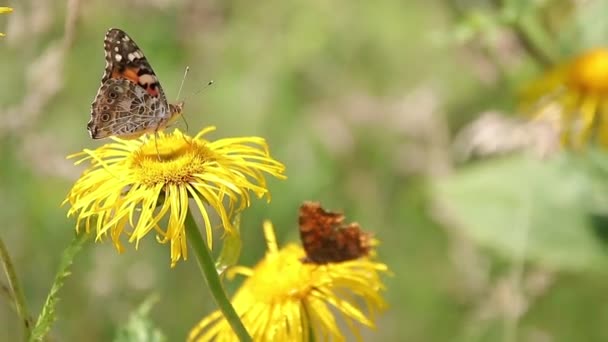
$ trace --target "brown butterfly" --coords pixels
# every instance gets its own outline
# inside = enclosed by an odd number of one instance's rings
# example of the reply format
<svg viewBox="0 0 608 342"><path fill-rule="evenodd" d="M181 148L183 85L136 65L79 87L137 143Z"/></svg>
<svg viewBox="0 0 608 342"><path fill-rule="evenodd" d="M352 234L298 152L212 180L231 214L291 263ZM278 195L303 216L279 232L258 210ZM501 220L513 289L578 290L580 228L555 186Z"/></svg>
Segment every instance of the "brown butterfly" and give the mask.
<svg viewBox="0 0 608 342"><path fill-rule="evenodd" d="M94 139L99 139L111 136L117 136L123 138L135 138L145 133L151 133L163 129L182 113L183 107L183 102L176 104L168 104L167 100L157 77L143 53L132 39L122 30L114 28L108 31L105 37L104 46L106 64L100 87L92 104L91 118L87 126L90 136Z"/></svg>
<svg viewBox="0 0 608 342"><path fill-rule="evenodd" d="M299 230L302 244L307 256L302 261L309 263L322 264L343 262L356 259L368 255L371 249L371 234L362 231L357 223L343 224L345 218L343 214L335 213L324 210L318 202L304 202L299 209Z"/></svg>

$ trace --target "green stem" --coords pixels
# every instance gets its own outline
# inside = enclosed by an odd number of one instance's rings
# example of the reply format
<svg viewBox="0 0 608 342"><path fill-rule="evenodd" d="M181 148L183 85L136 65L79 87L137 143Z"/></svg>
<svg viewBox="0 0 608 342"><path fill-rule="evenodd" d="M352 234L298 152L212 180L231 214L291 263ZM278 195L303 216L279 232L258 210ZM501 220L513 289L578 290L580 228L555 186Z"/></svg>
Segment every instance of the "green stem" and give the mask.
<svg viewBox="0 0 608 342"><path fill-rule="evenodd" d="M59 300L59 294L67 279L71 274L70 270L77 255L91 234L76 234L66 249L62 252L59 266L46 299L34 326L31 332L30 341L49 341L48 335L52 326L56 319L56 306Z"/></svg>
<svg viewBox="0 0 608 342"><path fill-rule="evenodd" d="M24 295L8 252L2 239L0 239L0 261L1 261L12 292L12 296L17 313L23 324L24 332L24 340L28 341L31 333L31 323L29 314L27 308Z"/></svg>
<svg viewBox="0 0 608 342"><path fill-rule="evenodd" d="M16 310L15 302L13 298L12 291L8 286L4 284L0 284L0 297L3 297L10 305L12 309Z"/></svg>
<svg viewBox="0 0 608 342"><path fill-rule="evenodd" d="M532 58L543 67L552 67L559 61L559 55L555 49L555 41L542 26L539 21L536 7L526 2L507 0L496 0L495 5L499 10L503 11L507 10L513 12L513 17L508 20L508 23L516 34L522 46Z"/></svg>
<svg viewBox="0 0 608 342"><path fill-rule="evenodd" d="M531 56L540 64L545 67L549 67L553 66L558 62L554 52L549 49L551 42L542 28L532 18L526 17L524 18L520 18L511 24L523 47L528 53Z"/></svg>
<svg viewBox="0 0 608 342"><path fill-rule="evenodd" d="M252 340L232 305L227 297L217 271L215 267L215 263L206 244L205 243L195 221L190 211L188 211L185 224L186 234L190 245L194 251L200 269L215 301L227 321L241 342L248 342Z"/></svg>

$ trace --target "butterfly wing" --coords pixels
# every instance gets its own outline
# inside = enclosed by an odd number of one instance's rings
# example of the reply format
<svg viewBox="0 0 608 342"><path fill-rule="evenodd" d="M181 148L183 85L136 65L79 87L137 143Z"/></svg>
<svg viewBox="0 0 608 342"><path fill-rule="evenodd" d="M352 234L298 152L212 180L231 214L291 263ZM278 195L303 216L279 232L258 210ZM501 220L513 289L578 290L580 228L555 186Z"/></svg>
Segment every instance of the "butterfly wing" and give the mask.
<svg viewBox="0 0 608 342"><path fill-rule="evenodd" d="M173 115L157 77L142 51L132 39L122 30L113 28L108 31L105 37L104 46L106 64L100 87L94 102L92 103L91 118L87 126L92 138L98 139L113 135L121 137L136 137L150 130L154 125L157 129L166 124ZM137 107L137 112L129 112L132 106ZM109 98L113 93L117 98Z"/></svg>
<svg viewBox="0 0 608 342"><path fill-rule="evenodd" d="M347 225L343 223L345 219L344 215L324 210L318 202L306 202L300 207L299 218L299 227L302 244L307 256L302 261L309 263L322 264L342 262L356 259L368 255L371 249L371 236L369 233L362 231L357 223L351 223Z"/></svg>
<svg viewBox="0 0 608 342"><path fill-rule="evenodd" d="M109 78L100 88L92 107L92 115L88 128L92 138L99 139L111 136L118 136L124 138L133 138L147 132L152 132L163 126L166 119L167 109L166 105L161 104L158 98L152 96L139 86L127 79L119 78Z"/></svg>

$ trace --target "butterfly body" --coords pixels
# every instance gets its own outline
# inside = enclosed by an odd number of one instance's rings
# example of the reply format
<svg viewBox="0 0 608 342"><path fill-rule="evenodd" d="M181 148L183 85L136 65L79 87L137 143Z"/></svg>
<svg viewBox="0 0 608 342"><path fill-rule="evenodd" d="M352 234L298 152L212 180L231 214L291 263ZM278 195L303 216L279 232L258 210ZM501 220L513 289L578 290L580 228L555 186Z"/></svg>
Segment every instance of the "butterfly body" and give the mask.
<svg viewBox="0 0 608 342"><path fill-rule="evenodd" d="M100 87L92 104L91 118L87 125L90 136L94 139L99 139L111 136L115 136L128 139L138 137L146 133L153 133L165 128L182 114L183 102L175 104L169 104L158 79L143 53L136 44L123 30L113 28L109 30L105 36L104 47L106 64Z"/></svg>

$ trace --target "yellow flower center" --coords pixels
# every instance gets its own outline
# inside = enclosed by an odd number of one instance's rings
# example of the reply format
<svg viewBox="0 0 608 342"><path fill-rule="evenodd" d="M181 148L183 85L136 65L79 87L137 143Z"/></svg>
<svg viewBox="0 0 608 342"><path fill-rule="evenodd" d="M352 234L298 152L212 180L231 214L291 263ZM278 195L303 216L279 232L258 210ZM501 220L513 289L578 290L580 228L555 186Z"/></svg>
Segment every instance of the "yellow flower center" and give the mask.
<svg viewBox="0 0 608 342"><path fill-rule="evenodd" d="M264 302L275 301L279 302L292 301L298 301L307 297L313 288L314 284L318 284L315 268L324 266L319 266L304 264L299 260L305 256L302 248L294 244L290 244L278 252L269 254L266 257L261 263L256 266L255 273L245 281L250 284L242 288L250 288L252 293L259 301Z"/></svg>
<svg viewBox="0 0 608 342"><path fill-rule="evenodd" d="M608 93L608 49L604 48L598 48L582 55L576 59L570 71L569 80L569 85L579 90L579 91L597 93Z"/></svg>
<svg viewBox="0 0 608 342"><path fill-rule="evenodd" d="M152 137L130 156L129 165L136 173L139 181L145 185L152 186L159 183L168 184L182 184L192 181L192 175L203 173L206 167L212 159L213 154L207 146L205 142L194 140L186 140L185 136L172 134L162 136L158 138Z"/></svg>

